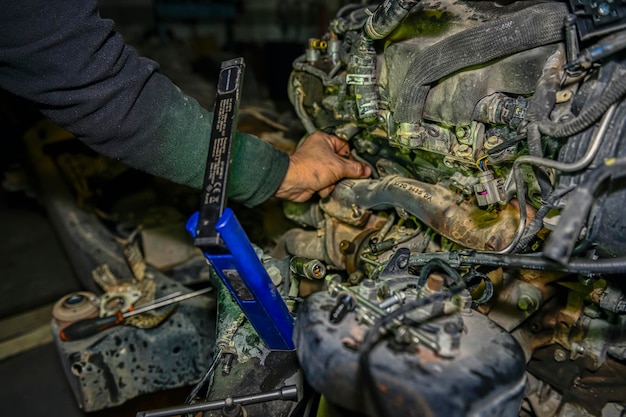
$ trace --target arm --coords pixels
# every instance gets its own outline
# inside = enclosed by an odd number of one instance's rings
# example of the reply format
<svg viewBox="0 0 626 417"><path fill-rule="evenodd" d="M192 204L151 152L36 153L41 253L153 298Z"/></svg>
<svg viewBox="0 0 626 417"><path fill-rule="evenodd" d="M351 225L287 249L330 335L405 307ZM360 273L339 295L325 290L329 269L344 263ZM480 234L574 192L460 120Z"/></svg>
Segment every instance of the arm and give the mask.
<svg viewBox="0 0 626 417"><path fill-rule="evenodd" d="M113 29L113 21L99 18L95 0L0 0L0 87L36 104L43 114L70 132L95 151L137 169L182 184L198 188L202 186L213 114L203 109L195 100L185 95L167 78L158 72L158 64L140 56ZM347 145L337 138L319 133L312 135L290 159L287 154L250 135L238 133L233 145L229 197L250 206L261 203L274 194L280 197L302 201L320 189L323 195L329 193L334 182L346 176L360 176L369 173L355 161L348 163L337 155L347 153Z"/></svg>
<svg viewBox="0 0 626 417"><path fill-rule="evenodd" d="M185 95L167 78L158 72L158 64L148 59L139 57L133 48L124 44L122 37L113 30L113 21L100 19L94 0L0 0L0 87L35 103L42 113L70 132L95 151L137 169L183 184L198 188L202 186L212 120L212 114L203 109L195 100ZM229 196L250 206L262 202L275 192L284 177L289 161L287 155L251 135L238 134L234 143Z"/></svg>

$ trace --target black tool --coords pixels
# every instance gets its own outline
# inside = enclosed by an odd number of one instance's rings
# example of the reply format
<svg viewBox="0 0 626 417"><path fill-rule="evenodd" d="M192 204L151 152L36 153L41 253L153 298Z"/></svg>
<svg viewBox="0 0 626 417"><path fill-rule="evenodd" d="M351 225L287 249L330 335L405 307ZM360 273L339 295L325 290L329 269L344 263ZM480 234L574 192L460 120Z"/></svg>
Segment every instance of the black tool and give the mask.
<svg viewBox="0 0 626 417"><path fill-rule="evenodd" d="M194 414L201 412L220 409L233 404L245 405L278 400L291 401L296 401L298 398L298 388L294 385L285 386L277 390L244 396L229 398L225 400L218 400L210 402L183 406L179 406L150 411L138 412L135 417L169 417L178 415L182 415L190 413Z"/></svg>
<svg viewBox="0 0 626 417"><path fill-rule="evenodd" d="M210 287L172 297L173 296L166 296L152 303L124 313L118 311L116 315L111 316L86 319L75 322L64 329L60 333L60 338L64 341L73 341L83 339L94 335L104 330L123 323L127 318L169 305L183 301L209 292L213 289Z"/></svg>
<svg viewBox="0 0 626 417"><path fill-rule="evenodd" d="M196 226L194 245L205 251L216 252L228 252L215 227L227 204L227 191L232 144L236 131L238 116L239 103L241 95L245 65L242 57L222 63L217 86L217 90L213 122L204 182L201 198L201 206L199 212L199 220Z"/></svg>

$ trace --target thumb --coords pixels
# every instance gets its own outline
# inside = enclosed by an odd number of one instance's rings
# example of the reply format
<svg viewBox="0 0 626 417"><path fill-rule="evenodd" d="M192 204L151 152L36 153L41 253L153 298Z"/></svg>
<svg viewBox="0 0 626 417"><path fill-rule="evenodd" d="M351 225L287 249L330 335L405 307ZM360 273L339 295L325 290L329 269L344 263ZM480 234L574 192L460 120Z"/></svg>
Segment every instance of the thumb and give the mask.
<svg viewBox="0 0 626 417"><path fill-rule="evenodd" d="M370 167L357 161L349 159L343 159L343 173L342 177L353 178L357 178L368 177L371 175L371 171Z"/></svg>

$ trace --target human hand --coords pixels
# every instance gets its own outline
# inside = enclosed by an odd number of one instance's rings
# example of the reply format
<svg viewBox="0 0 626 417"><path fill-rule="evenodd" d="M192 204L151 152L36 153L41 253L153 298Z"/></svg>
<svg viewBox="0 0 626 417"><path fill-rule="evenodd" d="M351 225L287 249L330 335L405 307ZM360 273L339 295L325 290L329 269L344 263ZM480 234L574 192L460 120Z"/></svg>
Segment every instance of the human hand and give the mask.
<svg viewBox="0 0 626 417"><path fill-rule="evenodd" d="M368 177L371 173L371 168L351 158L348 143L332 135L317 131L308 136L290 157L290 163L284 179L275 194L276 197L297 202L303 202L312 197L318 191L321 197L326 197L332 192L335 183L343 178L357 178Z"/></svg>

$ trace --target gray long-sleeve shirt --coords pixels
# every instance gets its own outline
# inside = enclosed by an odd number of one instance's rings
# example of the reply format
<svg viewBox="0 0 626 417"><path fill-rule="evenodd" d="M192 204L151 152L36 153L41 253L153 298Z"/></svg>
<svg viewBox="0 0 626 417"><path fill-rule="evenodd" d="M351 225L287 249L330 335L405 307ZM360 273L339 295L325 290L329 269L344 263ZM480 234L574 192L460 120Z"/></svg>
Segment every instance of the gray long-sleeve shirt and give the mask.
<svg viewBox="0 0 626 417"><path fill-rule="evenodd" d="M158 71L158 63L139 56L133 48L125 44L120 34L114 31L112 21L100 18L95 0L0 0L0 88L33 102L43 114L70 132L95 151L140 170L183 184L198 188L202 186L213 113L206 111L192 98L185 95L166 77ZM229 197L250 206L259 204L272 195L281 183L289 163L287 154L252 136L239 133L233 145Z"/></svg>

